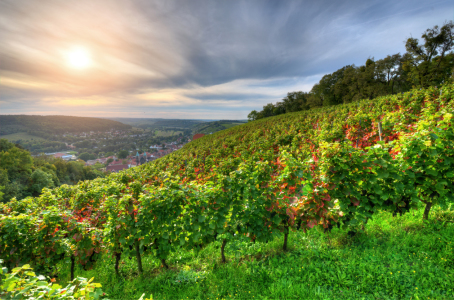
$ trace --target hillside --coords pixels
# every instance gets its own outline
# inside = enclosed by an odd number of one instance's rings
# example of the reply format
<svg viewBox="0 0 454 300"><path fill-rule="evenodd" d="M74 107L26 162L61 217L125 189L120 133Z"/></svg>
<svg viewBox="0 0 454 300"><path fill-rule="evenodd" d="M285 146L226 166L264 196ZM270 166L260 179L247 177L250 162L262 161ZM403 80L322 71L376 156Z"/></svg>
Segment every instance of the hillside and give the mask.
<svg viewBox="0 0 454 300"><path fill-rule="evenodd" d="M65 186L47 191L37 198L8 203L0 207L0 236L6 236L0 242L1 258L10 264L28 262L43 268L60 263L66 257L71 257L73 270L76 263L88 268L104 255L115 258L115 266L107 266L120 276L120 263L127 257L134 257L135 270L140 274L150 272L142 266L142 257L151 257L165 268L178 265L177 252L181 260L187 253L215 245L222 263L227 261L226 245L241 245L259 253L262 246L277 239L282 243L282 251L287 252L289 236L294 235L305 239L292 231L331 231L337 225L343 225L354 234L364 227L372 226L368 221L385 213L396 215L419 209L421 218L428 219L431 208L448 208L454 201L454 125L452 121L454 109L454 85L446 85L439 89L413 90L407 93L347 104L265 118L208 135L188 144L180 150L151 163L100 179L85 182L73 187ZM324 291L330 291L332 285L355 288L339 276L334 282L318 281ZM402 295L412 295L415 286L408 286ZM437 284L436 296L447 291ZM303 253L315 247L307 245ZM71 264L66 259L65 269ZM34 240L34 248L28 245Z"/></svg>
<svg viewBox="0 0 454 300"><path fill-rule="evenodd" d="M217 132L226 129L232 128L232 127L246 123L246 121L236 120L221 120L219 121L215 121L198 124L193 127L192 130L194 134L199 133L209 134Z"/></svg>
<svg viewBox="0 0 454 300"><path fill-rule="evenodd" d="M85 117L61 116L48 116L26 115L0 115L0 136L23 132L38 136L42 133L50 134L77 133L95 131L122 130L127 130L132 128L132 126L115 121L106 119Z"/></svg>
<svg viewBox="0 0 454 300"><path fill-rule="evenodd" d="M156 130L161 129L189 129L198 124L203 123L206 121L198 120L172 119L148 118L109 118L110 120L114 120L119 122L133 126L137 128L146 129Z"/></svg>

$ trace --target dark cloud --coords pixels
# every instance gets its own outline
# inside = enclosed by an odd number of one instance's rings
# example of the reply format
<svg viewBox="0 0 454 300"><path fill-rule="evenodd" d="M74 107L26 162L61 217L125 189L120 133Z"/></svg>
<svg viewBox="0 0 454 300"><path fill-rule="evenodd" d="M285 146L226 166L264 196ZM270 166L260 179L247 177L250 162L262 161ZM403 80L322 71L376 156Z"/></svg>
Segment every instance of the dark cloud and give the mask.
<svg viewBox="0 0 454 300"><path fill-rule="evenodd" d="M308 82L314 83L323 75L349 64L363 65L368 57L382 58L389 54L404 52L404 40L410 36L419 37L424 30L451 18L452 6L450 1L403 0L367 1L352 0L346 1L267 1L263 0L223 1L151 1L147 0L127 1L98 0L62 1L3 0L0 4L0 81L0 106L9 103L8 110L21 112L29 102L52 105L43 100L54 98L86 99L102 98L111 103L110 107L129 107L138 101L156 112L169 113L159 107L175 105L182 107L188 103L190 108L204 112L206 102L222 114L222 106L238 111L236 102L240 101L245 109L251 107L260 108L263 104L281 99L289 91L310 88ZM76 71L65 66L63 56L74 45L81 45L90 49L95 63L89 71ZM49 110L58 112L58 108L48 106ZM225 86L220 92L215 86ZM11 103L17 103L15 109Z"/></svg>

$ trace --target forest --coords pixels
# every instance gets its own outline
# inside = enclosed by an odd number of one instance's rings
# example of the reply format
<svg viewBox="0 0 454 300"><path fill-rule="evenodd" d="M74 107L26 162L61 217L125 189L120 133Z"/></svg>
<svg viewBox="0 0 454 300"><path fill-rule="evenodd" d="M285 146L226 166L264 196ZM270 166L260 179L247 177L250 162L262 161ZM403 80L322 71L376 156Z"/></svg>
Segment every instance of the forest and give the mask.
<svg viewBox="0 0 454 300"><path fill-rule="evenodd" d="M26 132L34 136L46 138L56 134L73 133L78 133L94 131L102 131L102 132L114 130L127 130L132 128L132 126L115 121L105 119L84 117L62 116L49 116L27 115L0 115L0 136L21 132Z"/></svg>

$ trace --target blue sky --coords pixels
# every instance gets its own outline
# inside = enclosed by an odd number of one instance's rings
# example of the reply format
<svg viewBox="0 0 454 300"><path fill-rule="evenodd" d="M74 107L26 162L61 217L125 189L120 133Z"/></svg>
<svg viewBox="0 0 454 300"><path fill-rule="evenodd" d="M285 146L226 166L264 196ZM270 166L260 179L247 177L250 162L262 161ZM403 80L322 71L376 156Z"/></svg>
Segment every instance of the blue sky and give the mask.
<svg viewBox="0 0 454 300"><path fill-rule="evenodd" d="M61 1L1 0L0 6L0 114L52 114L101 117L135 117L197 119L245 119L252 109L260 110L267 103L279 101L290 91L308 91L324 75L349 64L362 65L370 57L380 59L390 54L405 53L404 41L411 36L419 38L426 29L450 20L454 17L454 1L266 1L171 1L103 1Z"/></svg>

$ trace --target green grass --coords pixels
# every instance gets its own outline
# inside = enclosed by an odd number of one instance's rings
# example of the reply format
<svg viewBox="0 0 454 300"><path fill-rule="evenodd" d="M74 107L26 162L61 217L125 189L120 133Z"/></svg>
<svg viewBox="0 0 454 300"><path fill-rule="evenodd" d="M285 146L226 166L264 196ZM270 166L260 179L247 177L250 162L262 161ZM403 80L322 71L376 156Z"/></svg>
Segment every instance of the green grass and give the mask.
<svg viewBox="0 0 454 300"><path fill-rule="evenodd" d="M176 136L184 132L182 131L164 130L155 130L155 135L159 137L163 137Z"/></svg>
<svg viewBox="0 0 454 300"><path fill-rule="evenodd" d="M40 137L31 135L25 132L19 132L21 133L17 133L6 135L4 135L0 136L0 139L6 139L9 141L14 142L18 140L32 140L32 139L36 141L42 141L46 140Z"/></svg>
<svg viewBox="0 0 454 300"><path fill-rule="evenodd" d="M230 242L226 246L227 264L220 264L220 243L216 242L199 251L178 251L168 258L169 270L164 270L158 260L147 254L143 255L144 275L138 276L135 258L122 257L120 279L115 276L113 259L106 256L90 271L76 270L76 276L95 277L95 281L102 283L104 291L109 295L109 299L137 299L144 293L148 296L153 295L153 299L454 299L454 212L434 210L430 221L422 222L422 209L394 218L388 213L378 213L367 225L364 231L360 229L355 236L348 235L348 230L335 228L328 235L319 230L311 230L307 233L300 231L290 233L288 252L281 251L283 239L280 235L268 243L251 243L245 238ZM64 284L69 277L69 265L62 265L61 278Z"/></svg>

